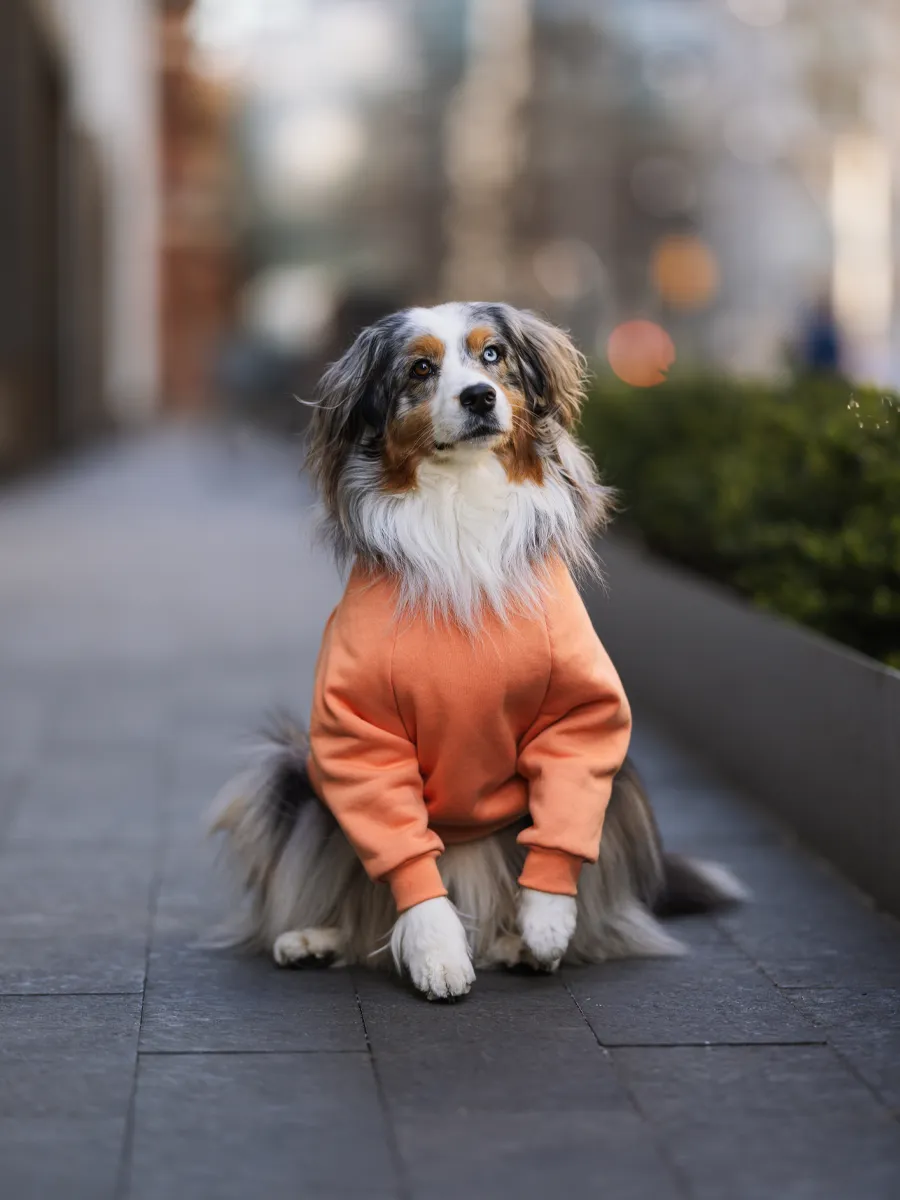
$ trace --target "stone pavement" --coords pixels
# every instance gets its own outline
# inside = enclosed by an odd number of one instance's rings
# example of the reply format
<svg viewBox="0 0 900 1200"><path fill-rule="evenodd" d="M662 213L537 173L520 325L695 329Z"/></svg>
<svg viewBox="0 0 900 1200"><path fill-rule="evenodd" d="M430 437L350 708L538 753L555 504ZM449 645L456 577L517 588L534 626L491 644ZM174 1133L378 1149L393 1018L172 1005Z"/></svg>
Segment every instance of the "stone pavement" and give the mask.
<svg viewBox="0 0 900 1200"><path fill-rule="evenodd" d="M362 971L279 971L267 963L203 949L198 941L223 913L227 901L200 835L201 813L232 768L236 743L274 702L304 706L322 623L340 588L331 567L308 543L307 496L296 479L293 454L257 441L230 447L199 433L164 433L94 455L4 494L0 514L0 1190L3 1200L325 1198L600 1197L607 1199L878 1200L900 1196L900 933L827 869L791 845L779 829L637 714L635 748L672 847L727 860L755 890L756 902L728 918L679 922L693 953L681 960L615 964L544 978L482 973L470 998L452 1007L429 1005L389 978Z"/></svg>

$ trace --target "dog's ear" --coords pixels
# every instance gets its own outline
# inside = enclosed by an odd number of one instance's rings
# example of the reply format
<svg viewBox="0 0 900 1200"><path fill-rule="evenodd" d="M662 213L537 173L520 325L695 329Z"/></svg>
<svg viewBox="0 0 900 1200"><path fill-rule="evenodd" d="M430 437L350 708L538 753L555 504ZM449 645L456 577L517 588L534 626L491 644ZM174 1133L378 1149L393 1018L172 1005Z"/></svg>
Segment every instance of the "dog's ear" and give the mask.
<svg viewBox="0 0 900 1200"><path fill-rule="evenodd" d="M376 441L384 432L393 401L392 367L394 362L398 316L386 318L363 330L342 357L327 368L317 387L310 426L306 463L329 506L333 504L341 471L347 455L353 446L364 444L367 434Z"/></svg>
<svg viewBox="0 0 900 1200"><path fill-rule="evenodd" d="M567 333L532 312L498 305L500 323L518 361L524 390L529 405L536 414L553 416L565 429L571 429L578 419L584 399L586 378L586 360Z"/></svg>

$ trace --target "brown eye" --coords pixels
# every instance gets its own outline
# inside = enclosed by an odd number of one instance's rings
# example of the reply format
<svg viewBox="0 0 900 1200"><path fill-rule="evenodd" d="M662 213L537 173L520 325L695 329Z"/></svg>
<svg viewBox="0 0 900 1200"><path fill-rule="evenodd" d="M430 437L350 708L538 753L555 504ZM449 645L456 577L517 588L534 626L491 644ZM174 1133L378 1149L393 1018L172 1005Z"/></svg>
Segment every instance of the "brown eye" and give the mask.
<svg viewBox="0 0 900 1200"><path fill-rule="evenodd" d="M416 361L413 365L411 371L412 375L420 379L428 378L433 372L433 366L429 360L423 358Z"/></svg>

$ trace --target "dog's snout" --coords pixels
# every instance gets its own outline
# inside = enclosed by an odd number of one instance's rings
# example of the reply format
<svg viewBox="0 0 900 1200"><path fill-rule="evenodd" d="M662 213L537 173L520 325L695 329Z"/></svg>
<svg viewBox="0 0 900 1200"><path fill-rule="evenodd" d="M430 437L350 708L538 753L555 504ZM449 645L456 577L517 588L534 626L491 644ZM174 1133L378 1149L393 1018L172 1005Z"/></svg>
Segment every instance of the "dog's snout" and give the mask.
<svg viewBox="0 0 900 1200"><path fill-rule="evenodd" d="M466 386L459 394L459 402L463 408L479 416L483 416L492 411L496 403L496 391L489 383L482 382Z"/></svg>

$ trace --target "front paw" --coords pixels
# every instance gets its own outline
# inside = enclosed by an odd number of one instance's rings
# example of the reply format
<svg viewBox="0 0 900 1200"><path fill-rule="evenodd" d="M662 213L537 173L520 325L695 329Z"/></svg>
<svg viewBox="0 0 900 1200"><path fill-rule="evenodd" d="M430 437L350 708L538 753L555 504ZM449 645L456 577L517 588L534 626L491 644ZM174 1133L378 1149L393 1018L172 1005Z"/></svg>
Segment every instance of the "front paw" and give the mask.
<svg viewBox="0 0 900 1200"><path fill-rule="evenodd" d="M391 949L398 969L406 972L416 988L431 1000L448 1000L468 993L475 977L465 931L454 907L445 896L421 902L400 915L394 927L391 939Z"/></svg>
<svg viewBox="0 0 900 1200"><path fill-rule="evenodd" d="M543 892L528 888L521 888L518 905L518 922L524 946L538 968L547 971L554 971L558 968L576 928L577 904L574 897Z"/></svg>

